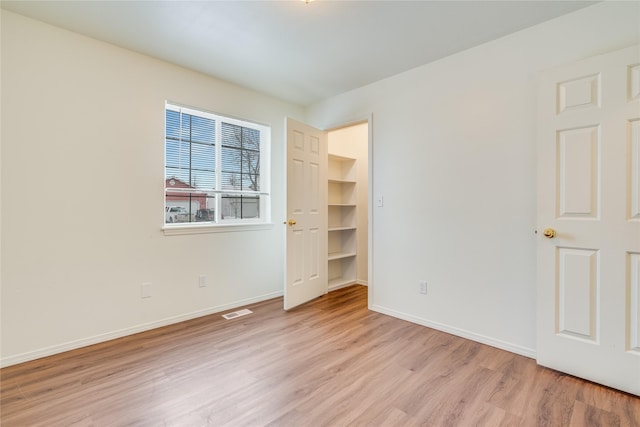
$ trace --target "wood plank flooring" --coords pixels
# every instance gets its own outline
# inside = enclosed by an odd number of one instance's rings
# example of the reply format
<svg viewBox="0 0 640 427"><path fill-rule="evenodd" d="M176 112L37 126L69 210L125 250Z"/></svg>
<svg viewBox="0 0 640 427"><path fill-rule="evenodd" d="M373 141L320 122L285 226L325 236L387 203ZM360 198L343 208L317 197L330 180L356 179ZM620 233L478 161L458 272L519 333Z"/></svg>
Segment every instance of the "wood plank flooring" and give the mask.
<svg viewBox="0 0 640 427"><path fill-rule="evenodd" d="M248 306L255 313L229 321L213 315L3 369L0 373L0 419L2 427L19 426L404 426L640 426L640 398L537 366L534 360L367 310L366 287L354 286L331 293L290 312L283 312L280 298Z"/></svg>

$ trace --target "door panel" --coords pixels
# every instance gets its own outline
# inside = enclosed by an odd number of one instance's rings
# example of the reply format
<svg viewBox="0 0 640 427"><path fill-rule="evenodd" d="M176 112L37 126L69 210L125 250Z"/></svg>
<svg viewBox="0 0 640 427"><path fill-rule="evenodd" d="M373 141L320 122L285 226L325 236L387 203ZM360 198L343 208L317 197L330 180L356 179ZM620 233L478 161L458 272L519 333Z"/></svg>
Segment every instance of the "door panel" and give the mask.
<svg viewBox="0 0 640 427"><path fill-rule="evenodd" d="M593 75L579 78L559 83L557 84L558 90L557 100L558 108L558 113L584 108L595 107L599 107L599 73Z"/></svg>
<svg viewBox="0 0 640 427"><path fill-rule="evenodd" d="M598 338L596 331L598 320L597 296L599 291L598 251L585 249L565 248L557 248L557 266L558 272L556 309L558 322L556 329L556 333L596 342Z"/></svg>
<svg viewBox="0 0 640 427"><path fill-rule="evenodd" d="M326 255L327 251L327 137L326 133L294 120L287 118L286 122L287 132L287 191L286 252L284 308L289 309L327 293L328 287Z"/></svg>
<svg viewBox="0 0 640 427"><path fill-rule="evenodd" d="M640 83L637 67L640 62L640 45L548 71L541 77L539 90L538 193L538 237L537 359L539 364L632 393L640 396L640 378L638 270L638 255L640 251L639 180L640 98L637 87ZM543 237L547 228L555 229L555 236Z"/></svg>
<svg viewBox="0 0 640 427"><path fill-rule="evenodd" d="M628 256L628 288L627 292L629 317L628 332L627 341L629 350L640 354L640 253L630 253Z"/></svg>
<svg viewBox="0 0 640 427"><path fill-rule="evenodd" d="M556 192L559 198L557 205L559 209L558 216L563 217L598 218L599 209L599 142L599 130L598 126L558 131L558 150L557 154L558 164L558 183Z"/></svg>
<svg viewBox="0 0 640 427"><path fill-rule="evenodd" d="M308 203L309 214L314 215L321 215L321 210L320 201L321 197L320 193L321 187L320 179L321 171L321 165L315 162L309 162L308 168L309 172L309 177L310 181L308 185L309 196ZM324 206L326 210L326 208L326 197Z"/></svg>
<svg viewBox="0 0 640 427"><path fill-rule="evenodd" d="M303 160L293 158L288 166L290 172L289 177L290 183L288 186L288 194L291 194L288 198L288 208L293 215L300 215L304 213L304 200L305 202L304 194L304 169L305 165Z"/></svg>
<svg viewBox="0 0 640 427"><path fill-rule="evenodd" d="M316 227L309 229L309 252L308 256L309 262L309 279L312 280L318 279L320 275L321 265L322 264L321 259L324 260L321 256L319 250L321 237L319 229Z"/></svg>
<svg viewBox="0 0 640 427"><path fill-rule="evenodd" d="M628 97L629 101L636 100L640 100L640 64L637 64L628 66Z"/></svg>
<svg viewBox="0 0 640 427"><path fill-rule="evenodd" d="M634 120L629 122L630 129L629 134L630 138L628 152L629 150L629 178L628 193L629 219L632 220L640 221L640 120Z"/></svg>
<svg viewBox="0 0 640 427"><path fill-rule="evenodd" d="M289 278L291 286L296 286L304 283L304 234L302 230L292 230L290 237L287 241L288 247L291 251L291 255L287 259L291 262L287 265L291 268L287 271L290 272Z"/></svg>

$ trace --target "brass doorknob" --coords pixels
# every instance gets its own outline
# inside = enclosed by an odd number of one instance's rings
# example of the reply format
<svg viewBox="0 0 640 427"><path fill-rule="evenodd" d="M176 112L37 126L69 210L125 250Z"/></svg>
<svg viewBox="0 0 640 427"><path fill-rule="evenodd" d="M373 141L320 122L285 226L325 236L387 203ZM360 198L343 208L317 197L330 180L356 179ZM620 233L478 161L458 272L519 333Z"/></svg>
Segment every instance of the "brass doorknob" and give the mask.
<svg viewBox="0 0 640 427"><path fill-rule="evenodd" d="M296 220L292 219L289 219L288 221L288 225L291 226L295 225L296 224Z"/></svg>
<svg viewBox="0 0 640 427"><path fill-rule="evenodd" d="M548 238L553 238L556 236L556 232L554 229L550 228L546 228L543 232L543 235Z"/></svg>

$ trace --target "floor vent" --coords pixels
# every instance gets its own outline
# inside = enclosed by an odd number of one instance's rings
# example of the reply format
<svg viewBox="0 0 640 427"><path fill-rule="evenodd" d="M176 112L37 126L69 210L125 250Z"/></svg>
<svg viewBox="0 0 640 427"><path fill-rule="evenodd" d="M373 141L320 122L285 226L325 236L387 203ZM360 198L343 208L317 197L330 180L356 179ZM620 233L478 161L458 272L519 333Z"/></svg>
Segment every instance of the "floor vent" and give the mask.
<svg viewBox="0 0 640 427"><path fill-rule="evenodd" d="M254 313L251 310L247 309L237 311L233 312L222 315L222 317L228 320Z"/></svg>

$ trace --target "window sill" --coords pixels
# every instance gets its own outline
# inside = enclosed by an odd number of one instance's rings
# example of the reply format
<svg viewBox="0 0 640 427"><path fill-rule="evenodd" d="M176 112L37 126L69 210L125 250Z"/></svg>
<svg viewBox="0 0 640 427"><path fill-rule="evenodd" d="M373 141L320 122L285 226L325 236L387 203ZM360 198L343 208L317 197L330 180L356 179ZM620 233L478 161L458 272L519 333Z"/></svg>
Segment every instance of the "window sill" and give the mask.
<svg viewBox="0 0 640 427"><path fill-rule="evenodd" d="M226 224L195 224L173 225L165 225L162 229L166 236L177 235L203 234L210 233L228 232L251 231L272 229L275 225L272 223L228 223Z"/></svg>

